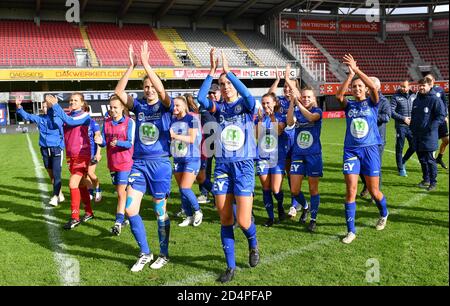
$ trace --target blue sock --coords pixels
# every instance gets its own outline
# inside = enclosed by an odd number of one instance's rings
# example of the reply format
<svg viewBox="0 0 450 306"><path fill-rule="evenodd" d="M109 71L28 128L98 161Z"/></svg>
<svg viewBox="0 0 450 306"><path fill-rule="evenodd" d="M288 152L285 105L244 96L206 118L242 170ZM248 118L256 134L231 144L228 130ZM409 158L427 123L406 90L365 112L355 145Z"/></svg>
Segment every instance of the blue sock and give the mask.
<svg viewBox="0 0 450 306"><path fill-rule="evenodd" d="M297 208L299 204L294 196L291 196L291 206L297 209Z"/></svg>
<svg viewBox="0 0 450 306"><path fill-rule="evenodd" d="M96 192L101 192L101 188L99 186L97 189L96 187Z"/></svg>
<svg viewBox="0 0 450 306"><path fill-rule="evenodd" d="M200 192L205 195L206 195L212 191L213 185L210 180L206 179L199 187L200 187Z"/></svg>
<svg viewBox="0 0 450 306"><path fill-rule="evenodd" d="M268 215L269 219L274 220L274 206L273 202L272 193L270 190L263 190L263 203Z"/></svg>
<svg viewBox="0 0 450 306"><path fill-rule="evenodd" d="M308 209L308 206L305 198L303 192L300 192L295 198L298 202L304 209Z"/></svg>
<svg viewBox="0 0 450 306"><path fill-rule="evenodd" d="M187 199L180 191L181 197L181 205L182 211L183 209L186 215L187 216L191 216L193 215L192 208Z"/></svg>
<svg viewBox="0 0 450 306"><path fill-rule="evenodd" d="M354 202L350 203L345 203L345 214L347 227L347 231L356 234L355 221L356 207L356 203Z"/></svg>
<svg viewBox="0 0 450 306"><path fill-rule="evenodd" d="M248 241L249 248L256 248L257 246L256 227L253 221L248 229L242 229L243 232L246 237L247 237Z"/></svg>
<svg viewBox="0 0 450 306"><path fill-rule="evenodd" d="M160 247L160 254L165 256L168 257L168 250L170 231L170 221L168 218L164 221L158 220L158 235Z"/></svg>
<svg viewBox="0 0 450 306"><path fill-rule="evenodd" d="M279 191L279 193L273 193L274 196L277 202L278 211L284 211L283 203L284 199L284 195L283 191Z"/></svg>
<svg viewBox="0 0 450 306"><path fill-rule="evenodd" d="M221 228L221 235L222 247L224 251L225 257L227 263L227 267L234 269L236 266L235 258L234 245L235 243L233 227L232 225L228 226L222 225Z"/></svg>
<svg viewBox="0 0 450 306"><path fill-rule="evenodd" d="M376 205L379 210L381 217L386 217L388 214L386 199L384 195L383 194L383 199L382 197L381 201L377 201L375 200Z"/></svg>
<svg viewBox="0 0 450 306"><path fill-rule="evenodd" d="M125 218L124 214L120 213L116 213L116 218L115 223L119 223L121 224L123 223Z"/></svg>
<svg viewBox="0 0 450 306"><path fill-rule="evenodd" d="M88 189L89 194L92 196L94 196L94 190L92 189Z"/></svg>
<svg viewBox="0 0 450 306"><path fill-rule="evenodd" d="M187 204L195 211L196 211L200 210L200 206L199 206L197 198L194 193L191 189L184 188L180 188L180 190L181 194L185 196L187 200Z"/></svg>
<svg viewBox="0 0 450 306"><path fill-rule="evenodd" d="M310 200L311 202L311 211L310 209L311 215L311 220L316 220L319 208L320 200L320 195L319 194L311 196Z"/></svg>
<svg viewBox="0 0 450 306"><path fill-rule="evenodd" d="M150 254L150 249L147 242L145 228L142 219L139 214L134 216L129 217L130 225L131 230L140 248L141 252L141 253Z"/></svg>

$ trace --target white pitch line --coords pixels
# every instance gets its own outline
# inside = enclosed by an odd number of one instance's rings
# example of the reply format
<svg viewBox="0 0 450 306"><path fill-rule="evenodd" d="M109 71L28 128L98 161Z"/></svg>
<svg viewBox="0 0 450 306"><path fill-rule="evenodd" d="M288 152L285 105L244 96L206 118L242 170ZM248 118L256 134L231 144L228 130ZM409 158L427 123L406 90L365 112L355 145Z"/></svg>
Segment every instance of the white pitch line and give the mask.
<svg viewBox="0 0 450 306"><path fill-rule="evenodd" d="M343 232L333 236L319 240L296 249L294 249L274 255L266 257L262 257L261 261L259 265L269 265L280 262L288 257L297 256L305 252L309 252L317 248L324 246L333 242L339 242L339 239L347 233ZM193 285L201 282L210 281L217 277L216 273L206 272L201 274L189 277L181 281L173 282L169 282L163 285L170 286ZM408 207L428 196L428 193L423 192L418 194L396 209L389 209L389 215L396 215L404 208ZM370 223L366 222L358 232L360 232L368 228L372 228L375 226L375 222ZM325 143L328 145L344 146L342 144L334 143ZM395 152L388 150L384 151L395 154ZM238 266L236 270L241 270ZM419 161L413 159L417 162Z"/></svg>
<svg viewBox="0 0 450 306"><path fill-rule="evenodd" d="M26 134L29 148L35 168L35 173L38 183L38 188L39 188L42 201L42 207L44 210L44 218L46 222L50 244L54 254L54 259L57 265L59 272L60 283L65 286L79 285L80 274L79 273L79 264L78 260L65 253L64 249L66 248L62 241L60 234L60 224L58 224L57 219L53 213L53 208L47 205L49 199L48 194L49 190L45 181L45 177L41 165L28 134Z"/></svg>

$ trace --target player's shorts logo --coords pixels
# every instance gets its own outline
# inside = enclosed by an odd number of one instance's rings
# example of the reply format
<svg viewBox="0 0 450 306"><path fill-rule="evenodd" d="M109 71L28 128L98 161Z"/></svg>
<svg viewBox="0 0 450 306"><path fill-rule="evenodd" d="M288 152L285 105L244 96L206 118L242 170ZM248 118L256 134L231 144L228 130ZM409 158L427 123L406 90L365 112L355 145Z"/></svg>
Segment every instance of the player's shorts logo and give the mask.
<svg viewBox="0 0 450 306"><path fill-rule="evenodd" d="M245 137L244 133L238 126L234 125L230 125L226 127L225 128L221 134L221 141L223 144L226 150L231 151L236 151L243 147L245 141Z"/></svg>
<svg viewBox="0 0 450 306"><path fill-rule="evenodd" d="M159 138L159 130L157 126L152 123L148 122L147 122L140 124L139 131L139 137L141 142L145 145L151 145L155 143Z"/></svg>
<svg viewBox="0 0 450 306"><path fill-rule="evenodd" d="M359 139L364 137L368 134L369 130L369 128L368 124L366 120L362 118L356 118L352 120L350 129L352 136Z"/></svg>
<svg viewBox="0 0 450 306"><path fill-rule="evenodd" d="M312 146L314 139L312 135L309 131L302 131L298 134L297 139L297 145L302 149L306 149Z"/></svg>

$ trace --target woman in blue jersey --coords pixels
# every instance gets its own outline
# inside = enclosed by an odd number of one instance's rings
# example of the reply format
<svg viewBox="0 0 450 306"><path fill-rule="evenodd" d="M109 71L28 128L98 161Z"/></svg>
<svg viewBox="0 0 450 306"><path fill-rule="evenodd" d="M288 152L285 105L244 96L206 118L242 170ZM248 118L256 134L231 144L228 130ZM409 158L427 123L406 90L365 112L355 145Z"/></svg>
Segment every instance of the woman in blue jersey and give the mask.
<svg viewBox="0 0 450 306"><path fill-rule="evenodd" d="M174 104L173 115L170 129L171 143L171 153L174 159L174 173L179 189L181 198L182 208L187 217L178 226L185 227L190 225L199 226L202 221L203 215L196 197L192 190L192 186L200 169L200 146L201 136L199 119L193 114L188 113L189 109L188 102L185 96L174 97ZM194 111L198 110L195 105L191 105Z"/></svg>
<svg viewBox="0 0 450 306"><path fill-rule="evenodd" d="M136 115L136 132L133 157L134 162L129 176L127 189L126 210L129 220L131 230L140 248L140 254L138 259L131 269L134 273L140 271L154 258L149 247L143 222L139 214L142 198L147 193L151 195L153 199L154 210L157 218L160 253L157 259L149 266L154 269L159 269L168 263L168 251L170 228L170 222L166 207L166 202L171 189L171 180L172 170L169 158L170 150L169 146L170 136L169 130L173 107L173 103L170 97L166 92L161 81L149 64L149 58L150 54L146 40L141 47L141 61L147 74L143 81L144 99L134 99L125 92L128 80L137 62L132 46L129 47L129 56L130 64L127 70L116 86L115 93L126 107Z"/></svg>
<svg viewBox="0 0 450 306"><path fill-rule="evenodd" d="M216 207L220 216L222 245L227 263L227 270L217 279L222 282L227 282L233 279L236 267L234 249L233 214L232 203L236 199L237 207L237 221L248 240L249 250L249 263L252 268L259 263L259 255L255 225L251 220L254 185L254 170L255 146L253 117L255 106L255 100L243 83L231 72L226 58L222 51L222 59L223 71L219 78L219 82L223 103L215 103L206 97L217 68L217 62L214 57L215 50L213 48L210 53L211 69L209 74L203 83L198 94L198 101L200 105L212 113L218 121L218 128L213 134L218 135L215 144L215 153L216 161L214 175L214 190Z"/></svg>
<svg viewBox="0 0 450 306"><path fill-rule="evenodd" d="M346 54L343 59L343 63L348 66L349 73L347 78L339 89L336 95L337 100L345 107L346 119L347 126L344 145L343 168L347 189L345 202L345 213L348 233L342 240L343 243L349 244L356 238L355 219L356 205L355 201L357 191L358 177L360 173L365 176L367 187L379 210L380 216L376 225L376 230L384 230L387 221L388 213L386 199L379 189L379 178L381 166L378 145L381 144L381 138L377 126L377 120L379 96L376 86L370 78L360 70L354 58L350 54ZM344 95L350 85L354 100L347 99Z"/></svg>
<svg viewBox="0 0 450 306"><path fill-rule="evenodd" d="M282 198L282 183L285 172L286 152L286 148L287 138L284 132L286 125L286 118L279 110L278 100L275 94L271 93L267 93L262 96L262 110L260 110L258 117L255 122L257 139L258 139L258 158L256 163L257 175L259 176L263 191L263 202L268 214L268 219L263 226L269 227L274 224L274 205L272 195L272 191L277 201L280 202L280 192ZM278 213L279 221L281 221L286 217L282 205L278 207Z"/></svg>
<svg viewBox="0 0 450 306"><path fill-rule="evenodd" d="M19 96L15 101L17 109L17 112L24 120L36 123L38 125L39 133L39 145L43 160L44 166L46 169L53 185L53 195L49 201L49 205L54 206L58 206L58 203L63 202L65 199L61 189L61 177L63 154L65 146L64 142L63 121L54 115L53 109L44 102L42 104L42 108L43 114L39 115L30 114L25 111L22 106L23 96Z"/></svg>
<svg viewBox="0 0 450 306"><path fill-rule="evenodd" d="M293 92L287 116L287 125L295 125L295 138L292 151L291 176L291 191L292 197L297 199L298 203L304 200L304 195L300 196L302 183L305 176L307 176L309 186L311 209L311 220L307 230L314 232L316 228L316 220L320 202L319 187L319 179L323 174L322 150L320 139L322 120L322 113L321 109L317 107L317 103L313 88L309 87L304 87L300 93L293 82L288 80L286 81L292 88ZM308 207L305 203L300 219L300 223L306 223L307 219Z"/></svg>

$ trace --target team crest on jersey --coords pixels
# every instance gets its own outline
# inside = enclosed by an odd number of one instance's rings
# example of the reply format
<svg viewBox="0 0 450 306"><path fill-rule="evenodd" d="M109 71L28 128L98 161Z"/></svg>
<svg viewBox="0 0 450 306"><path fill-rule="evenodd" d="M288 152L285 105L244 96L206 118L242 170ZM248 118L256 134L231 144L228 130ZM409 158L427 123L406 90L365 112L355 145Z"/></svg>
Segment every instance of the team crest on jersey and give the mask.
<svg viewBox="0 0 450 306"><path fill-rule="evenodd" d="M219 118L219 124L222 124L224 121L225 120L223 115L220 115Z"/></svg>
<svg viewBox="0 0 450 306"><path fill-rule="evenodd" d="M152 110L154 111L152 112L157 112L159 109L159 103L158 103L154 105Z"/></svg>
<svg viewBox="0 0 450 306"><path fill-rule="evenodd" d="M279 111L279 113L283 114L284 112L284 108L280 106Z"/></svg>
<svg viewBox="0 0 450 306"><path fill-rule="evenodd" d="M436 93L436 95L439 99L441 97L441 93Z"/></svg>
<svg viewBox="0 0 450 306"><path fill-rule="evenodd" d="M424 109L424 113L428 113L429 111L428 107L425 107Z"/></svg>
<svg viewBox="0 0 450 306"><path fill-rule="evenodd" d="M139 121L143 121L145 117L145 116L143 112L140 112L138 115L138 119Z"/></svg>
<svg viewBox="0 0 450 306"><path fill-rule="evenodd" d="M363 101L365 102L362 102L362 107L367 107L368 105L367 101Z"/></svg>
<svg viewBox="0 0 450 306"><path fill-rule="evenodd" d="M238 114L242 112L242 106L241 105L237 105L234 110L235 114Z"/></svg>

